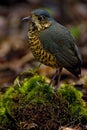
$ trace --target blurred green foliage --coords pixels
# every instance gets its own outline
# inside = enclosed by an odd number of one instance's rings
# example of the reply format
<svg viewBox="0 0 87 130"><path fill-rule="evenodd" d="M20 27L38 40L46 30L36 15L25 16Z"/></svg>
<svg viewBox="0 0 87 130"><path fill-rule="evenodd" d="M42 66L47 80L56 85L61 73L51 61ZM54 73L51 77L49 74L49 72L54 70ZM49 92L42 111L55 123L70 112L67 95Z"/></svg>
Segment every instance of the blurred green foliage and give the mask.
<svg viewBox="0 0 87 130"><path fill-rule="evenodd" d="M70 29L70 31L72 35L75 39L78 39L80 37L81 33L81 31L79 27L77 26L72 26Z"/></svg>

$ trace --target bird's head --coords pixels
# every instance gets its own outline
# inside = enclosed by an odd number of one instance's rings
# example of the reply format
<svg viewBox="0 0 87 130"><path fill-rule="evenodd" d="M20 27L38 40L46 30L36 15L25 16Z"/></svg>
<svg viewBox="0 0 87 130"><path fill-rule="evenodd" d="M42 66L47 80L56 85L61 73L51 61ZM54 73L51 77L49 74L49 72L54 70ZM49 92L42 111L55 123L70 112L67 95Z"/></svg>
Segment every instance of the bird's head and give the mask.
<svg viewBox="0 0 87 130"><path fill-rule="evenodd" d="M30 22L30 24L31 22L33 27L34 25L37 29L39 31L43 30L49 27L50 26L51 26L53 18L52 20L52 18L48 12L42 9L37 9L31 12L30 17L25 17L24 20L29 20Z"/></svg>

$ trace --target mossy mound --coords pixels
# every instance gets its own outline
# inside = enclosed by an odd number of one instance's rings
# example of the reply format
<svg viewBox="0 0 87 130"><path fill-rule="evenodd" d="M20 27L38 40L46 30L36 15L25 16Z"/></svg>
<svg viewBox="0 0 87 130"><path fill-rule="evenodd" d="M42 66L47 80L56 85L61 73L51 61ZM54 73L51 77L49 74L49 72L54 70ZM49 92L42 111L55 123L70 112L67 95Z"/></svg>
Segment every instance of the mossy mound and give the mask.
<svg viewBox="0 0 87 130"><path fill-rule="evenodd" d="M25 78L21 83L18 78L16 84L12 86L3 94L1 94L0 101L0 130L6 129L15 130L58 130L58 129L61 125L65 125L69 124L70 125L80 123L84 123L84 125L87 121L87 109L85 105L85 103L82 99L82 93L74 88L73 85L67 84L62 84L56 92L54 91L52 87L49 86L46 82L45 78L38 75L36 75L34 76L29 78Z"/></svg>

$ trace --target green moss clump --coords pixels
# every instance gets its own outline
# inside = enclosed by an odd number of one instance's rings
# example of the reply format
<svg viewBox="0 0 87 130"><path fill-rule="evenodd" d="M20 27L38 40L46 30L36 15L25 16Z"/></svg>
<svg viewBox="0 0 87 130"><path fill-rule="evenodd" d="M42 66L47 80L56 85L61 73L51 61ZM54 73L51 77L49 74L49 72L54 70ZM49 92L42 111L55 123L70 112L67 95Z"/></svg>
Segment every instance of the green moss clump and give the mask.
<svg viewBox="0 0 87 130"><path fill-rule="evenodd" d="M37 75L35 76L29 80L29 79L26 80L23 84L23 85L19 90L21 93L26 95L26 101L33 103L49 103L51 98L52 98L53 94L53 89L49 87L45 81L45 78L44 78L40 76Z"/></svg>
<svg viewBox="0 0 87 130"><path fill-rule="evenodd" d="M62 125L66 125L76 119L77 123L81 123L81 122L83 118L87 121L87 109L85 105L85 103L82 98L82 93L74 88L72 85L68 84L62 84L56 92L54 91L52 87L51 87L46 83L46 79L44 77L37 75L34 76L29 78L25 78L21 83L19 79L18 78L16 84L8 88L8 90L3 94L1 94L0 99L0 126L4 128L13 130L14 129L23 129L23 124L27 123L27 125L33 123L31 122L35 123L41 127L45 128L46 126L55 130L59 128L60 124ZM56 129L55 127L56 125Z"/></svg>
<svg viewBox="0 0 87 130"><path fill-rule="evenodd" d="M0 103L0 126L2 124L3 125L7 123L8 121L9 123L9 120L7 116L7 111L9 114L14 113L13 109L18 107L16 106L19 105L15 102L15 98L17 100L18 93L16 89L12 86L4 93L6 94L2 95L1 94Z"/></svg>
<svg viewBox="0 0 87 130"><path fill-rule="evenodd" d="M58 96L59 94L62 100L66 100L68 103L68 108L69 108L71 112L73 117L74 117L74 116L78 118L78 117L83 116L87 117L87 111L86 104L82 98L83 94L82 96L82 92L81 92L74 87L73 85L64 84L63 83L58 91L57 90Z"/></svg>

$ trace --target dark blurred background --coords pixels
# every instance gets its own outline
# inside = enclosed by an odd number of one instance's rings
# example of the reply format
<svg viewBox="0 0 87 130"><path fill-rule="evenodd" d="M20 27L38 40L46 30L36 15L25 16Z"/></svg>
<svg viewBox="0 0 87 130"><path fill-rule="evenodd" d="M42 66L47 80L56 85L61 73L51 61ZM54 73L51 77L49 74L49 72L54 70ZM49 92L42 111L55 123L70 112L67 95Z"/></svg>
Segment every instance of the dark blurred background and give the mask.
<svg viewBox="0 0 87 130"><path fill-rule="evenodd" d="M34 58L28 46L27 39L26 34L27 36L28 24L22 22L22 18L28 16L33 9L41 8L45 8L57 21L67 27L75 38L79 47L80 48L83 59L82 70L82 76L83 76L87 75L87 0L0 0L0 91L4 90L2 89L10 85L11 85L13 81L19 73L26 71L33 68L39 64ZM45 75L50 79L56 70L44 65L43 65L39 68L38 73ZM64 70L62 74L61 80L66 80L67 82L71 82L76 79L70 73L65 70Z"/></svg>

